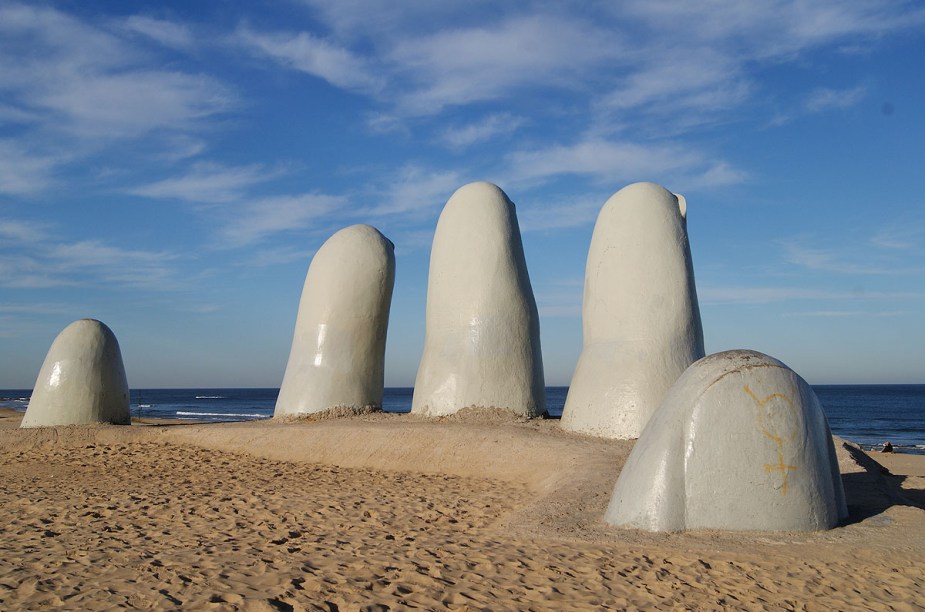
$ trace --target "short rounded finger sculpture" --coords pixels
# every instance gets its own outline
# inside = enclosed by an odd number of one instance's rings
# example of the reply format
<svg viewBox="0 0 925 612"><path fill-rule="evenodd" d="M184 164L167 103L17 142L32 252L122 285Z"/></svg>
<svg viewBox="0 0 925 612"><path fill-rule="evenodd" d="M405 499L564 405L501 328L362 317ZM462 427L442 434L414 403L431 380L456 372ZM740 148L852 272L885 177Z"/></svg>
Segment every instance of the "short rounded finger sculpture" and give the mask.
<svg viewBox="0 0 925 612"><path fill-rule="evenodd" d="M604 520L617 526L655 531L675 531L693 529L807 531L829 529L848 514L831 433L820 403L808 384L780 361L753 351L737 350L710 355L693 364L670 389L663 402L636 443L616 483Z"/></svg>
<svg viewBox="0 0 925 612"><path fill-rule="evenodd" d="M40 371L26 412L21 423L22 428L103 423L130 424L130 395L119 343L109 327L95 319L82 319L72 323L59 333L50 347Z"/></svg>

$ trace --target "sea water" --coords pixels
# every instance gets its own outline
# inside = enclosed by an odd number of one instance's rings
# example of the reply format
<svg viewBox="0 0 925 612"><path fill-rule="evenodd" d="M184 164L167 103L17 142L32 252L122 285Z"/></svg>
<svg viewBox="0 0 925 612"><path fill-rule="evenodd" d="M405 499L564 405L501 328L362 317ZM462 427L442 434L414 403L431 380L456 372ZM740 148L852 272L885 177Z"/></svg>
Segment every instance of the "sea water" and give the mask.
<svg viewBox="0 0 925 612"><path fill-rule="evenodd" d="M925 454L925 385L815 385L813 389L821 401L834 434L859 444L866 449L879 449L883 442L890 441L896 451ZM236 421L266 419L272 417L278 392L277 388L255 389L135 389L131 391L131 414L136 417L205 421ZM413 389L409 387L394 387L385 389L383 408L386 412L402 413L410 411ZM25 411L31 390L0 390L0 406ZM568 387L547 387L547 410L552 418L561 416L567 393Z"/></svg>

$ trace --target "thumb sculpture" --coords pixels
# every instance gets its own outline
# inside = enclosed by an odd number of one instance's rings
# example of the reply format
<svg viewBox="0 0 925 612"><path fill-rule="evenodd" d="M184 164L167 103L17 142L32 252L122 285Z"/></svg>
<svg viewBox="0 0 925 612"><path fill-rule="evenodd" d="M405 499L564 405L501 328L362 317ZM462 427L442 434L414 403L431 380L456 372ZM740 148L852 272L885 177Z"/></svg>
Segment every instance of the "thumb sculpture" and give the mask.
<svg viewBox="0 0 925 612"><path fill-rule="evenodd" d="M667 390L689 365L704 355L703 335L686 227L686 200L653 183L634 183L620 190L605 203L595 224L586 265L583 305L583 348L567 396L560 425L567 430L608 438L637 438Z"/></svg>
<svg viewBox="0 0 925 612"><path fill-rule="evenodd" d="M433 242L427 292L425 345L414 388L411 412L428 416L446 416L468 407L496 407L530 418L545 413L545 389L539 331L539 317L527 270L515 207L502 190L491 183L477 182L463 186L452 195L440 215Z"/></svg>
<svg viewBox="0 0 925 612"><path fill-rule="evenodd" d="M848 513L831 433L819 401L808 384L780 361L755 351L737 350L711 355L693 364L677 381L635 445L619 477L605 516L606 523L658 532L693 529L810 531L832 528Z"/></svg>
<svg viewBox="0 0 925 612"><path fill-rule="evenodd" d="M367 225L352 225L333 234L315 254L309 267L302 292L289 359L274 412L275 417L303 415L334 409L360 410L381 408L384 388L384 358L388 321L395 274L394 245L376 229Z"/></svg>
<svg viewBox="0 0 925 612"><path fill-rule="evenodd" d="M113 332L101 322L93 319L81 319L72 323L59 333L50 347L36 381L28 407L21 423L22 428L91 424L101 423L130 424L130 395L119 344Z"/></svg>

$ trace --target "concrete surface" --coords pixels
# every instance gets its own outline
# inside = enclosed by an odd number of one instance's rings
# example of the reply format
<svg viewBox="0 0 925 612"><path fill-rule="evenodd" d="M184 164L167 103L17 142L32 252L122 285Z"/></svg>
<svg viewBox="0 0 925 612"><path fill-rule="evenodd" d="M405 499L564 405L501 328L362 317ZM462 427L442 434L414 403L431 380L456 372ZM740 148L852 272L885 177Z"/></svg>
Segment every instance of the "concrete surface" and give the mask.
<svg viewBox="0 0 925 612"><path fill-rule="evenodd" d="M130 395L119 344L113 332L104 324L94 319L82 319L69 324L54 340L38 375L28 408L21 424L23 428L102 423L130 424Z"/></svg>
<svg viewBox="0 0 925 612"><path fill-rule="evenodd" d="M465 407L496 407L526 416L536 416L545 413L545 390L537 309L527 270L515 207L502 190L490 183L477 182L463 186L450 198L440 216L433 242L428 283L425 345L415 384L411 412L431 416L450 415Z"/></svg>
<svg viewBox="0 0 925 612"><path fill-rule="evenodd" d="M289 359L274 412L275 417L310 414L336 408L356 409L381 408L384 386L384 359L387 330L395 272L394 246L377 229L367 225L353 225L337 232L326 241L313 257L303 287Z"/></svg>
<svg viewBox="0 0 925 612"><path fill-rule="evenodd" d="M704 355L702 328L686 227L687 206L684 199L653 183L634 183L620 190L604 204L596 222L587 259L582 316L583 328L583 349L571 382L561 421L562 427L568 430L602 437L626 439L638 437L668 389L690 364Z"/></svg>
<svg viewBox="0 0 925 612"><path fill-rule="evenodd" d="M615 486L604 521L618 526L655 531L676 531L688 529L808 531L830 529L848 514L832 436L820 403L807 382L778 360L754 351L737 350L710 355L692 365L672 387L634 447Z"/></svg>

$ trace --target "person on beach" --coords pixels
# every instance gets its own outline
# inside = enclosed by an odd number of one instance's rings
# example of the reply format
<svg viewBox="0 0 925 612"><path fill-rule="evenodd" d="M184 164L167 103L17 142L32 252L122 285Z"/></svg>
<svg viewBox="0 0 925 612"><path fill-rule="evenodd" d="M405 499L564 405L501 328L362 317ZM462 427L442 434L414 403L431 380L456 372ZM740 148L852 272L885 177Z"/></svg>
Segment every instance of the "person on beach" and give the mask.
<svg viewBox="0 0 925 612"><path fill-rule="evenodd" d="M891 453L893 452L893 448L892 443L888 441L883 443L881 451L883 453Z"/></svg>

